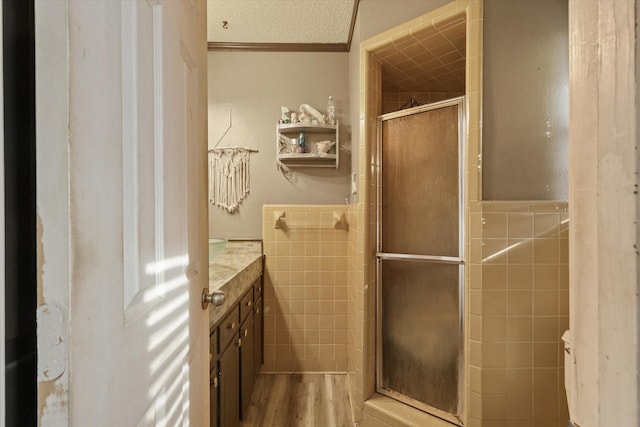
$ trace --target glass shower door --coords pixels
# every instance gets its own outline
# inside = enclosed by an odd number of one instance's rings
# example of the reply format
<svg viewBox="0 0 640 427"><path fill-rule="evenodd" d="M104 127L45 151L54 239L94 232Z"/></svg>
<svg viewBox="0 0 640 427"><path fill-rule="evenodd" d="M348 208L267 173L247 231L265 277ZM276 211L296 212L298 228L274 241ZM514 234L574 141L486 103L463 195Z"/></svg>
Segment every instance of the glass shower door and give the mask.
<svg viewBox="0 0 640 427"><path fill-rule="evenodd" d="M378 240L377 244L378 296L378 391L460 425L463 356L462 311L462 220L461 150L462 98L453 100L381 116L379 123L378 162Z"/></svg>

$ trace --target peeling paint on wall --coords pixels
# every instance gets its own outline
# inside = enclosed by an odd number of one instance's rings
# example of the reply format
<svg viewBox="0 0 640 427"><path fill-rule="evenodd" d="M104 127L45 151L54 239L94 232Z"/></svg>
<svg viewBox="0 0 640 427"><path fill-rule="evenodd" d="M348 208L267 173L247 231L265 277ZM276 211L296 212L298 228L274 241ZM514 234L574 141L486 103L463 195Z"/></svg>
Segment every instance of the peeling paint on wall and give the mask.
<svg viewBox="0 0 640 427"><path fill-rule="evenodd" d="M68 382L67 359L68 345L66 324L63 312L57 305L46 304L38 307L36 312L37 324L38 362L37 372L38 390L39 426L64 426L69 425L69 409L67 403L68 397L67 386Z"/></svg>
<svg viewBox="0 0 640 427"><path fill-rule="evenodd" d="M37 377L38 381L50 381L56 379L62 375L66 369L67 351L66 326L63 313L61 309L54 305L46 304L39 307L36 312L37 324L38 360L38 368Z"/></svg>
<svg viewBox="0 0 640 427"><path fill-rule="evenodd" d="M37 228L36 233L37 249L36 247L37 257L37 306L44 304L43 284L44 270L44 255L43 232L43 226L42 219L39 212L37 212L36 224Z"/></svg>
<svg viewBox="0 0 640 427"><path fill-rule="evenodd" d="M38 425L44 427L57 427L69 425L69 412L67 402L67 393L65 385L68 381L67 378L61 378L52 382L47 381L43 382L39 382L39 401L38 405L39 411L38 420Z"/></svg>

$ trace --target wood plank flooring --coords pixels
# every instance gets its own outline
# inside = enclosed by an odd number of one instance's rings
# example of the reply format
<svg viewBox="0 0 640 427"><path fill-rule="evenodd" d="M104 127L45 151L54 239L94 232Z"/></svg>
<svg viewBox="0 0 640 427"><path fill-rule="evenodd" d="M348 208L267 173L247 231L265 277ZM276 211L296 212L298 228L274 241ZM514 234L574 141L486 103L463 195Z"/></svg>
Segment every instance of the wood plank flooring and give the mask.
<svg viewBox="0 0 640 427"><path fill-rule="evenodd" d="M256 382L246 418L241 427L352 427L346 375L322 374L260 374Z"/></svg>

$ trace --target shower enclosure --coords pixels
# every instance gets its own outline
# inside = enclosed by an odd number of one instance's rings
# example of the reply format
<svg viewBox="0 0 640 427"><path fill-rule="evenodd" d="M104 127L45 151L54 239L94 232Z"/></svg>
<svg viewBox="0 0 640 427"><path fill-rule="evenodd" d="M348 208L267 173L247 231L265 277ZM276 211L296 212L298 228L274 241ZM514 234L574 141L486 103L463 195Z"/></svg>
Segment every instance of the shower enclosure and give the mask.
<svg viewBox="0 0 640 427"><path fill-rule="evenodd" d="M463 97L383 115L378 120L377 181L378 192L377 235L377 391L456 424L461 425L463 378L463 222L462 185Z"/></svg>

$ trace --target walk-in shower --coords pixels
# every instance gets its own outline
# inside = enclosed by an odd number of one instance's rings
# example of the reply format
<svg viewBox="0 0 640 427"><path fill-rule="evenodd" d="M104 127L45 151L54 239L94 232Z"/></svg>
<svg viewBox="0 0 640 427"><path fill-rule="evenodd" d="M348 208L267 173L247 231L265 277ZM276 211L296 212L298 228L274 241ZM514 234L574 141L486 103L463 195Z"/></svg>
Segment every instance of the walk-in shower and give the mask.
<svg viewBox="0 0 640 427"><path fill-rule="evenodd" d="M377 178L378 198L377 221L377 390L382 393L456 424L461 424L464 364L463 337L463 202L463 97L382 115L378 121Z"/></svg>

